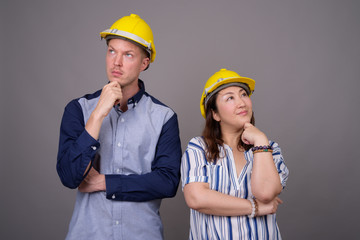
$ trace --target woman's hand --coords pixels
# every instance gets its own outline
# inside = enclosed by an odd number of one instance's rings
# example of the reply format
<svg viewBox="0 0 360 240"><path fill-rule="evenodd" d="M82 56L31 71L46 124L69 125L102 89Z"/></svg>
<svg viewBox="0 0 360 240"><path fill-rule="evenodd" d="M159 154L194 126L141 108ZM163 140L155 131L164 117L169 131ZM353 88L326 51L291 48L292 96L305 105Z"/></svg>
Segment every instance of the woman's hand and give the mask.
<svg viewBox="0 0 360 240"><path fill-rule="evenodd" d="M278 205L283 203L283 202L280 198L276 197L273 200L267 203L266 204L259 201L257 201L258 205L258 212L257 216L262 216L270 214L272 214L276 213L278 206Z"/></svg>
<svg viewBox="0 0 360 240"><path fill-rule="evenodd" d="M269 143L269 141L266 135L261 131L253 125L250 123L245 123L243 132L241 136L241 139L245 144L250 145L260 146L263 145L268 145Z"/></svg>

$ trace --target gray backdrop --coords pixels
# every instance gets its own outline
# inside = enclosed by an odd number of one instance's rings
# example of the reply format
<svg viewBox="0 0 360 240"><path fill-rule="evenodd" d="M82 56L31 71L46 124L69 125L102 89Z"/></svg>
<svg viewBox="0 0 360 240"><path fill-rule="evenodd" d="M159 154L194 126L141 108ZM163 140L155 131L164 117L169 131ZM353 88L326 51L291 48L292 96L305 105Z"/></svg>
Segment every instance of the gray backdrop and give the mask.
<svg viewBox="0 0 360 240"><path fill-rule="evenodd" d="M358 239L359 192L359 121L360 29L359 0L256 0L242 1L194 0L188 1L152 0L110 1L80 0L42 1L1 0L1 36L0 41L1 69L1 166L0 239L64 239L72 212L75 198L75 190L67 189L61 185L55 169L60 122L65 105L72 99L101 88L107 82L105 72L105 41L100 41L99 32L107 28L119 17L136 12L149 23L154 32L157 57L151 68L140 76L146 83L146 90L178 112L183 151L190 138L201 133L203 123L198 104L204 83L214 73L224 67L256 80L256 91L252 98L258 127L281 145L290 173L287 187L281 196L284 201L278 211L278 222L284 239ZM164 200L161 210L166 239L187 239L189 224L189 213L180 188L176 197Z"/></svg>

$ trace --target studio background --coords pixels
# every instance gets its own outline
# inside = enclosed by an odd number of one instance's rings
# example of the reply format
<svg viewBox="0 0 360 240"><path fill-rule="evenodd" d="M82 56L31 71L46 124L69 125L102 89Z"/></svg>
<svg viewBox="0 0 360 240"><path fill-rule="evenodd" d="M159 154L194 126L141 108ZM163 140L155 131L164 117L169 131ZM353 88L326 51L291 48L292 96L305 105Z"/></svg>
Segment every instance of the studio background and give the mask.
<svg viewBox="0 0 360 240"><path fill-rule="evenodd" d="M205 81L220 68L227 68L256 80L256 90L252 97L257 126L280 145L290 173L286 189L281 195L284 204L279 207L277 220L284 239L359 239L359 188L360 84L360 2L356 0L223 0L192 0L188 1L156 0L107 1L83 0L42 1L2 0L0 4L1 12L0 64L1 76L0 98L1 110L1 158L0 239L65 239L77 192L62 186L56 172L56 161L60 123L65 105L71 100L101 88L107 81L105 71L105 42L100 40L99 32L107 28L120 17L134 13L138 14L149 23L154 33L157 55L154 63L139 77L145 81L146 90L178 113L183 152L190 138L201 134L204 122L199 109L199 101ZM161 208L166 240L188 239L189 213L180 187L175 198L164 200Z"/></svg>

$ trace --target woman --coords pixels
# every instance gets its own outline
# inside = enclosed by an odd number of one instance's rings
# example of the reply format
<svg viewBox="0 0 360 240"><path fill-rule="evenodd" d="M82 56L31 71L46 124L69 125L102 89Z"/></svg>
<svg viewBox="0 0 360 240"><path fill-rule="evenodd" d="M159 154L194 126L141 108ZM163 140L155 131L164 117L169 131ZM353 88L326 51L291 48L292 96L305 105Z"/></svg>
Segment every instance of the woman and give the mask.
<svg viewBox="0 0 360 240"><path fill-rule="evenodd" d="M255 81L249 78L241 77L235 72L223 69L211 76L206 83L200 103L201 112L206 121L203 136L191 139L183 156L181 169L183 190L186 203L191 209L189 238L198 240L207 239L282 239L276 221L277 205L282 203L278 196L284 187L288 176L288 170L284 163L280 149L277 143L268 140L267 136L254 126L254 118L250 96L254 90Z"/></svg>

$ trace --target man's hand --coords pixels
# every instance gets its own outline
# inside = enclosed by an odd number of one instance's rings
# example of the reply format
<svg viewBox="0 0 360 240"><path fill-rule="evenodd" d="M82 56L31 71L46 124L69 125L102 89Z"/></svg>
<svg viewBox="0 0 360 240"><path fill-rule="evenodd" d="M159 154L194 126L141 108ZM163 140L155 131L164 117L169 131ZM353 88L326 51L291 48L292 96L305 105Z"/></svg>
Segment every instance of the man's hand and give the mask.
<svg viewBox="0 0 360 240"><path fill-rule="evenodd" d="M98 139L102 123L104 119L110 112L114 105L119 104L123 96L122 95L122 91L119 82L111 82L103 87L101 94L96 107L90 116L85 126L86 131L95 139Z"/></svg>
<svg viewBox="0 0 360 240"><path fill-rule="evenodd" d="M101 174L98 172L92 167L86 178L84 179L78 188L80 192L89 193L91 192L104 191L106 190L105 175Z"/></svg>
<svg viewBox="0 0 360 240"><path fill-rule="evenodd" d="M99 116L105 117L107 116L114 105L119 104L123 96L122 95L122 91L119 83L115 81L111 82L103 87L99 100L95 109L94 112L97 112Z"/></svg>

